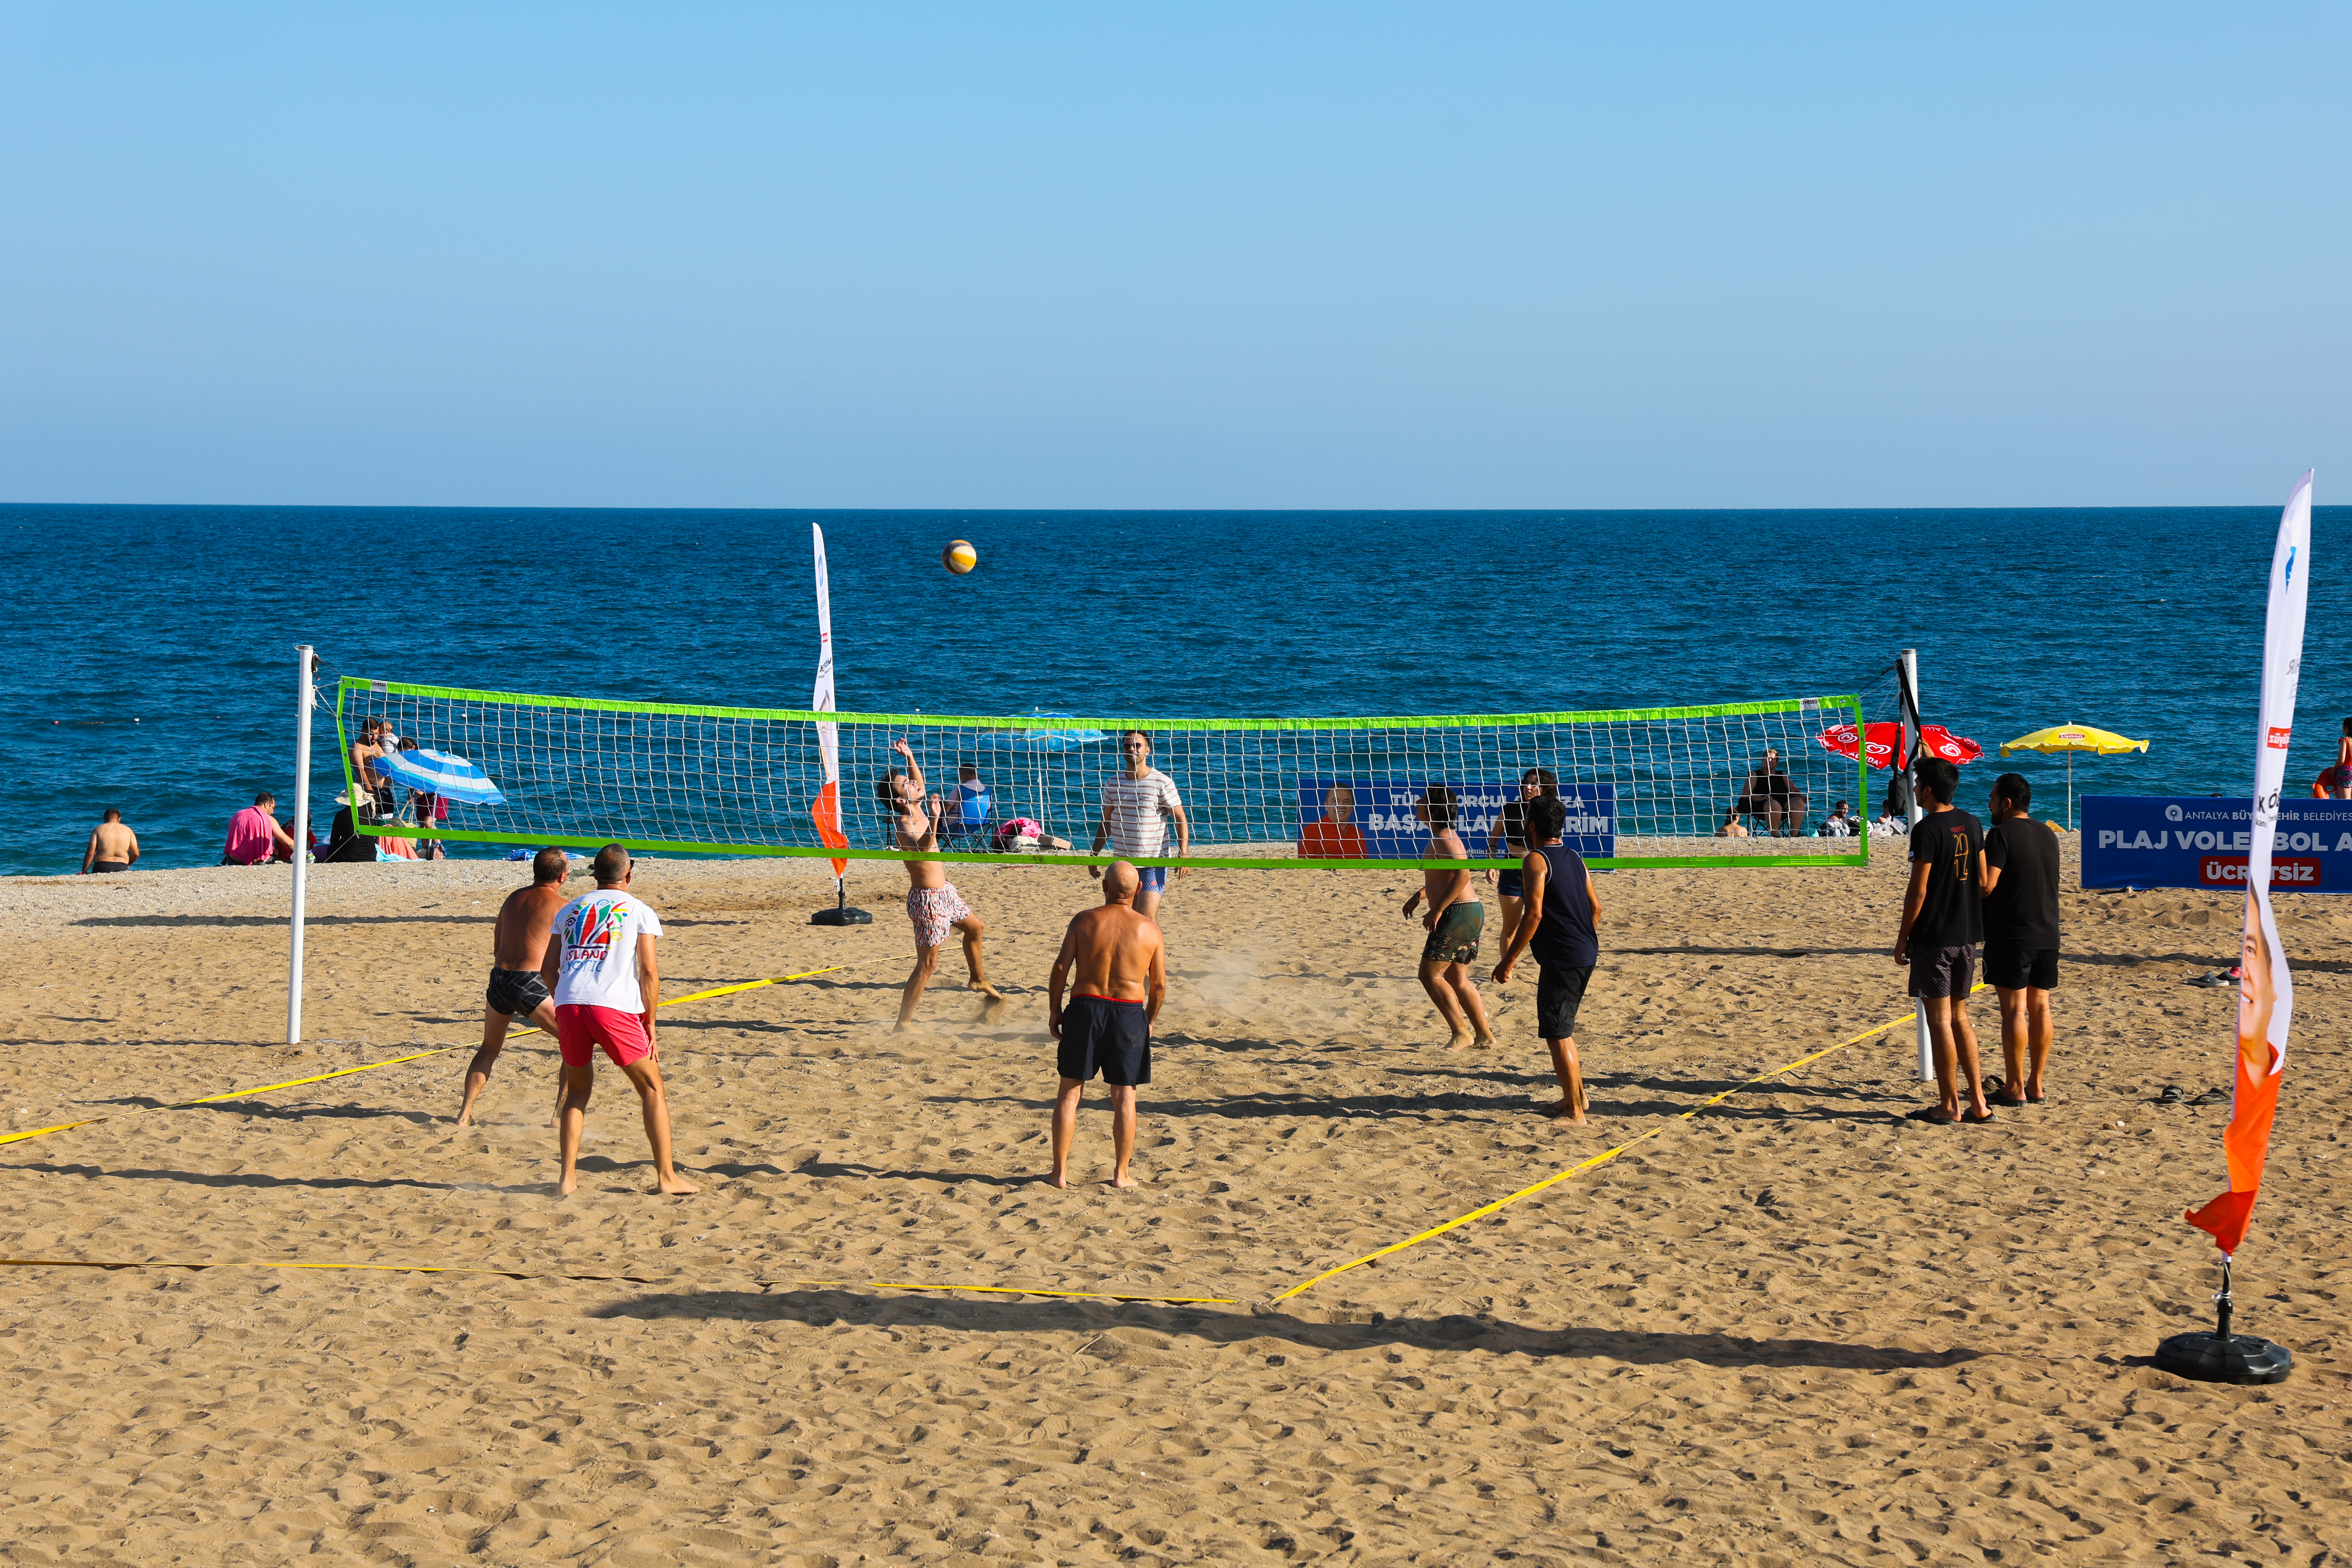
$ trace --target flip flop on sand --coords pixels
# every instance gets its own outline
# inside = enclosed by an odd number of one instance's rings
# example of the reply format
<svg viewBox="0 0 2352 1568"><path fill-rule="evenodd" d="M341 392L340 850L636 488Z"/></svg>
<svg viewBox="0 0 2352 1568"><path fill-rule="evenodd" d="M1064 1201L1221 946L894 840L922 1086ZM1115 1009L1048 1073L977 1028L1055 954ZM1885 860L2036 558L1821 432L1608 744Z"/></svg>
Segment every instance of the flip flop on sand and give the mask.
<svg viewBox="0 0 2352 1568"><path fill-rule="evenodd" d="M2021 1095L2012 1095L2008 1089L2005 1080L2000 1078L1986 1079L1985 1091L1988 1102L2013 1108L2021 1107L2029 1102L2027 1098Z"/></svg>
<svg viewBox="0 0 2352 1568"><path fill-rule="evenodd" d="M2227 1093L2217 1089L2209 1089L2185 1101L2191 1106L2204 1106L2229 1102L2231 1097Z"/></svg>
<svg viewBox="0 0 2352 1568"><path fill-rule="evenodd" d="M1980 1115L1969 1109L1962 1112L1959 1120L1969 1124L1980 1124L1991 1122L1996 1119L1990 1110Z"/></svg>
<svg viewBox="0 0 2352 1568"><path fill-rule="evenodd" d="M1958 1119L1944 1113L1939 1106L1925 1106L1906 1113L1905 1120L1923 1122L1934 1125L1949 1125Z"/></svg>
<svg viewBox="0 0 2352 1568"><path fill-rule="evenodd" d="M2186 1097L2183 1090L2178 1085L2166 1085L2158 1097L2158 1103L2168 1106L2176 1106L2184 1103Z"/></svg>

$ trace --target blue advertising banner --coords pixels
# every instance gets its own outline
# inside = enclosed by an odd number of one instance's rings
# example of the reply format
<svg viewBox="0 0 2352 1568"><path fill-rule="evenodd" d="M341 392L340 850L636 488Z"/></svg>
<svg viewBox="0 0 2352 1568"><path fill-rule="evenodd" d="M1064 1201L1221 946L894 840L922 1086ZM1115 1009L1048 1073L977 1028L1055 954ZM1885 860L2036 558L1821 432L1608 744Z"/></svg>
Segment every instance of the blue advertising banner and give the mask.
<svg viewBox="0 0 2352 1568"><path fill-rule="evenodd" d="M2252 833L2251 801L2245 798L2085 795L2082 800L2082 888L2180 888L2242 890L2245 887ZM2272 891L2352 892L2352 801L2304 798L2282 801L2271 879Z"/></svg>
<svg viewBox="0 0 2352 1568"><path fill-rule="evenodd" d="M1413 809L1430 781L1321 778L1303 778L1298 784L1298 851L1302 858L1423 858L1430 832L1415 816ZM1588 858L1613 857L1615 850L1613 784L1560 784L1557 788L1568 813L1562 842ZM1456 826L1473 858L1510 858L1500 847L1488 850L1503 805L1519 795L1517 782L1446 782L1456 798Z"/></svg>

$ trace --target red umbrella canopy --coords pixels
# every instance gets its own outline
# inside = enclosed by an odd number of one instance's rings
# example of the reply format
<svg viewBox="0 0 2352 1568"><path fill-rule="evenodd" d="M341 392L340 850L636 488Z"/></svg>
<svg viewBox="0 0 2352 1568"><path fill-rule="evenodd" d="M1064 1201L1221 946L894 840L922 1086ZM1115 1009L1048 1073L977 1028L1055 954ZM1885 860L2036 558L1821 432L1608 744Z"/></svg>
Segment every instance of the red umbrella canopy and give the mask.
<svg viewBox="0 0 2352 1568"><path fill-rule="evenodd" d="M1983 749L1970 739L1955 736L1941 725L1931 724L1922 727L1921 737L1928 752L1960 765L1981 757ZM1902 725L1891 721L1869 724L1865 742L1868 764L1874 769L1891 768L1902 745ZM1836 755L1853 757L1856 752L1858 737L1855 725L1841 725L1824 731L1817 737L1819 743Z"/></svg>

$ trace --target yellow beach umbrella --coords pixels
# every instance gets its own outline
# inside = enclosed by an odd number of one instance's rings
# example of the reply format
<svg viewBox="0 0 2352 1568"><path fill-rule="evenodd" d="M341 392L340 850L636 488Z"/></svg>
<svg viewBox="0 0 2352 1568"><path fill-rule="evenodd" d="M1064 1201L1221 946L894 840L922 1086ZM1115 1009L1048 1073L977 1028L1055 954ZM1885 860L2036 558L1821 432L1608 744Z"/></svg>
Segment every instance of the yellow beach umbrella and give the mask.
<svg viewBox="0 0 2352 1568"><path fill-rule="evenodd" d="M2068 823L2071 829L2074 823L2072 755L2076 752L2109 755L2147 751L2149 742L2084 725L2063 724L2039 730L2002 744L1999 749L2003 758L2014 752L2067 754Z"/></svg>

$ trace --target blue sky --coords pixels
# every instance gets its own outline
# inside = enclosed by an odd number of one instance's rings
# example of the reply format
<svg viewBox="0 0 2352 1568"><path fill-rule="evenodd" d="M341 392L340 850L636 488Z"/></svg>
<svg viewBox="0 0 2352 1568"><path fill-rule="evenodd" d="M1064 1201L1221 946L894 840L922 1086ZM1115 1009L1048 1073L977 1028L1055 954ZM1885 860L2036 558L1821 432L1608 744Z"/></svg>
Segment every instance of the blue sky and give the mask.
<svg viewBox="0 0 2352 1568"><path fill-rule="evenodd" d="M2352 485L2352 136L2345 132L2352 10L2337 5L0 5L0 500L944 507L1602 507L2266 503L2308 465Z"/></svg>

